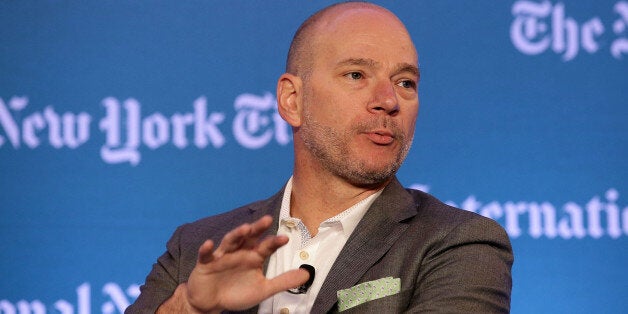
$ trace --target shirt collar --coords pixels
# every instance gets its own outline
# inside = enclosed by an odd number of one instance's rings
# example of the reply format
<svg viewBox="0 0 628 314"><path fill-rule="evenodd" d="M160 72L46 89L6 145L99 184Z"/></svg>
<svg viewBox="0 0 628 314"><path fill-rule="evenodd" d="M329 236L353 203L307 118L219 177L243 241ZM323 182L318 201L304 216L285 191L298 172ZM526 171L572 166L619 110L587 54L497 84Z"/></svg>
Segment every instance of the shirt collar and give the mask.
<svg viewBox="0 0 628 314"><path fill-rule="evenodd" d="M347 235L351 234L377 197L382 193L383 189L380 190L355 204L338 214L324 221L321 225L341 223L340 224ZM292 175L285 186L279 218L279 224L284 224L288 222L297 223L301 220L291 217L290 212L290 208L292 188Z"/></svg>

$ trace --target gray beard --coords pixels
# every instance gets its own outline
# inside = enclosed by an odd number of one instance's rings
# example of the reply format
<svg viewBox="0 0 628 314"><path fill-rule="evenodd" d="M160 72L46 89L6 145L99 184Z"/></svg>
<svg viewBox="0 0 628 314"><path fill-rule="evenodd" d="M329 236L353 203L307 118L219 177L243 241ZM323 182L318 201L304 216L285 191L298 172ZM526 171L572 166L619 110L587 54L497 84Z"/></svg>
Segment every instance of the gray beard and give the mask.
<svg viewBox="0 0 628 314"><path fill-rule="evenodd" d="M412 142L412 135L409 139L394 121L387 117L371 121L353 127L344 134L328 126L322 125L313 119L306 109L304 115L304 122L299 131L301 139L306 147L321 163L325 169L355 186L373 186L382 184L394 176L406 157ZM350 154L349 143L351 137L360 132L384 125L394 132L396 140L402 142L402 147L397 156L381 169L368 168L366 163L363 159L347 158Z"/></svg>

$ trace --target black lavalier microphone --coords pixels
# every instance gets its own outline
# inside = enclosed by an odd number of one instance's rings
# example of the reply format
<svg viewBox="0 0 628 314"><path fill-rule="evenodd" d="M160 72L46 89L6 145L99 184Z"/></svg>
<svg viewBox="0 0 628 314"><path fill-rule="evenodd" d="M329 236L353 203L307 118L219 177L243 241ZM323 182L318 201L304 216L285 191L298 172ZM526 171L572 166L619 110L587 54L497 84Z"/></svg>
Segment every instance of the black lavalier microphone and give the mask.
<svg viewBox="0 0 628 314"><path fill-rule="evenodd" d="M306 264L302 264L299 268L307 270L309 274L309 279L302 285L296 288L290 289L286 291L293 294L302 294L306 293L309 288L312 284L314 280L315 274L315 269L312 265Z"/></svg>

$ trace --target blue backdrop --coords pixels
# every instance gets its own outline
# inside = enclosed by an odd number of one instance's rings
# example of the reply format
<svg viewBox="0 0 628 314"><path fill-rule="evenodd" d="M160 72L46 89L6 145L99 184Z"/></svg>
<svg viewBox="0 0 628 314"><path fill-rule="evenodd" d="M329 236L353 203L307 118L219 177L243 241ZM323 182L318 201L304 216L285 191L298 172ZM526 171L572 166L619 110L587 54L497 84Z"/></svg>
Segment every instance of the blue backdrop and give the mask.
<svg viewBox="0 0 628 314"><path fill-rule="evenodd" d="M282 73L289 40L301 21L330 1L303 2L285 1L0 1L0 313L118 313L137 297L138 289L176 226L269 196L284 184L292 170L291 135L274 110L276 78ZM421 106L414 146L398 176L405 185L421 188L446 201L496 219L510 234L515 254L512 313L620 313L628 309L628 165L628 1L380 1L404 20L419 50L422 78L420 89Z"/></svg>

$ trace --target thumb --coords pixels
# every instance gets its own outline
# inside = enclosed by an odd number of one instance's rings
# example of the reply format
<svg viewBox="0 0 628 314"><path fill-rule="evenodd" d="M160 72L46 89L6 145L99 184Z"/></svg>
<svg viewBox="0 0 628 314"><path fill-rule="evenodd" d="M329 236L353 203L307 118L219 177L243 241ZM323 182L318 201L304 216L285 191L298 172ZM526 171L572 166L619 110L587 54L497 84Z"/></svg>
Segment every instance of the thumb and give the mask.
<svg viewBox="0 0 628 314"><path fill-rule="evenodd" d="M298 287L298 286L302 285L308 281L310 277L309 273L307 270L299 268L299 269L290 270L268 281L268 292L271 296L279 292Z"/></svg>

